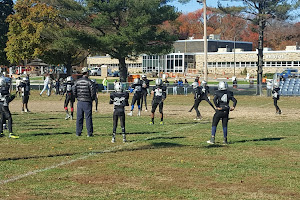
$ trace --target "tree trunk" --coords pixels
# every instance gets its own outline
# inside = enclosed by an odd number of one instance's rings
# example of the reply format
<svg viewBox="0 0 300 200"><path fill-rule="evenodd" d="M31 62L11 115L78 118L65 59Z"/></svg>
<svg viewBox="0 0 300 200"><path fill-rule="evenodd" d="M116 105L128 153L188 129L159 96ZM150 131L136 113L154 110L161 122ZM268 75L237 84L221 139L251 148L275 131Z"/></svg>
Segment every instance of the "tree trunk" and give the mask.
<svg viewBox="0 0 300 200"><path fill-rule="evenodd" d="M257 92L256 94L261 96L262 94L262 84L263 66L263 46L264 34L265 24L265 20L263 16L264 3L259 3L259 34L258 49L258 53L257 78Z"/></svg>
<svg viewBox="0 0 300 200"><path fill-rule="evenodd" d="M72 74L72 64L71 63L67 63L65 66L67 69L67 76L71 76Z"/></svg>
<svg viewBox="0 0 300 200"><path fill-rule="evenodd" d="M119 66L120 78L120 82L127 82L128 72L128 70L126 66L125 58L121 58L117 59L119 60Z"/></svg>

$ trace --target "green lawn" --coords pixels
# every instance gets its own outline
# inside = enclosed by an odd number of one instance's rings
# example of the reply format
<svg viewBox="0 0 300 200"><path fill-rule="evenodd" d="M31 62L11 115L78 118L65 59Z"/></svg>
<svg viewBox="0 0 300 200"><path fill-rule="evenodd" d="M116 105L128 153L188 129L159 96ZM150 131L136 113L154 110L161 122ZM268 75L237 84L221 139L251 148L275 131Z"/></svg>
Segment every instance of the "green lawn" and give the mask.
<svg viewBox="0 0 300 200"><path fill-rule="evenodd" d="M299 98L282 98L279 104L283 111L282 116L275 115L275 110L271 98L261 97L237 96L238 104L236 111L232 113L229 125L229 146L221 146L222 138L221 123L219 124L216 137L217 145L211 145L205 144L210 136L212 115L204 117L202 121L196 122L188 115L181 116L177 113L183 113L189 109L193 101L191 94L187 97L169 95L165 103L166 108L174 110L165 113L165 125L147 125L151 118L143 112L143 117L126 117L126 126L128 143L123 144L119 134L115 144L111 144L112 116L109 112L101 113L101 109L108 105L108 95L100 95L100 113L93 113L95 137L87 138L85 126L83 136L75 137L75 121L65 121L63 109L59 112L46 111L24 114L14 111L13 115L15 132L20 135L20 139L14 140L7 137L0 138L1 142L0 165L0 199L112 199L237 199L300 199L300 138L299 134L300 126L298 115L299 111ZM34 93L31 101L43 103L56 103L60 97L40 97ZM202 102L199 109L209 109L207 103ZM256 112L263 112L254 116L249 116Z"/></svg>

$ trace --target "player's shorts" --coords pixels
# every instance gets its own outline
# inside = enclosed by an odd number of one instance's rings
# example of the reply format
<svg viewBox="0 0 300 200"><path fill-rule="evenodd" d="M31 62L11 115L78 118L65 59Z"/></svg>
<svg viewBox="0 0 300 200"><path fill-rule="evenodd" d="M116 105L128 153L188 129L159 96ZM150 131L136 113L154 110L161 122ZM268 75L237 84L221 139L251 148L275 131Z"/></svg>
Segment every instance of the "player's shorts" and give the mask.
<svg viewBox="0 0 300 200"><path fill-rule="evenodd" d="M158 105L159 107L159 112L162 113L163 113L163 102L160 101L160 102L153 101L152 104L152 108L151 112L154 113L155 113L155 111L157 107Z"/></svg>
<svg viewBox="0 0 300 200"><path fill-rule="evenodd" d="M23 95L22 102L24 104L28 103L29 99L29 95L25 95L24 97Z"/></svg>

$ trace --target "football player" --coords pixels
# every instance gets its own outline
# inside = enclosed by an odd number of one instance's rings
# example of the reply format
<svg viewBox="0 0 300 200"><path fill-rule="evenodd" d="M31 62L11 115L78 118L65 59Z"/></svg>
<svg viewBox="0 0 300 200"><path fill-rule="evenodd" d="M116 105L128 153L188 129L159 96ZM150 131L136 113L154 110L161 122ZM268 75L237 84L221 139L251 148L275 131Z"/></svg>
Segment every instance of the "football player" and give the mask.
<svg viewBox="0 0 300 200"><path fill-rule="evenodd" d="M114 104L113 123L113 134L111 142L114 143L115 143L116 139L115 139L118 120L120 117L120 121L122 130L123 142L126 142L125 123L125 106L129 106L128 100L129 98L129 93L127 92L123 92L123 90L122 83L118 82L116 82L114 88L115 88L115 92L112 92L110 95L110 104Z"/></svg>
<svg viewBox="0 0 300 200"><path fill-rule="evenodd" d="M158 106L159 106L159 110L161 119L160 124L163 125L163 103L166 98L166 87L164 86L163 85L162 79L159 78L155 80L155 82L156 86L154 86L152 92L153 96L152 105L151 116L151 120L150 124L153 125L154 123L154 119L155 111L157 107Z"/></svg>
<svg viewBox="0 0 300 200"><path fill-rule="evenodd" d="M216 112L213 117L212 127L211 134L211 139L206 143L213 144L215 143L215 137L216 129L220 119L222 119L223 133L224 138L223 143L224 145L228 144L227 141L227 131L229 115L229 111L233 111L235 109L237 102L233 95L233 92L229 91L228 90L228 86L226 82L222 81L220 81L218 86L218 90L216 92L213 100L216 107ZM229 104L230 100L233 101L233 107L230 107Z"/></svg>

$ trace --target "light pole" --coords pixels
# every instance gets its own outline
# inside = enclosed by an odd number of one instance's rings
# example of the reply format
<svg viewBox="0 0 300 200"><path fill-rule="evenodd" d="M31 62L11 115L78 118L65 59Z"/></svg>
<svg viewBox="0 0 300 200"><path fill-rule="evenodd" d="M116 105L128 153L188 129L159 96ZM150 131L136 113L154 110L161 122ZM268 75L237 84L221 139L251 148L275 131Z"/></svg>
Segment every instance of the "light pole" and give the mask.
<svg viewBox="0 0 300 200"><path fill-rule="evenodd" d="M208 77L207 60L207 51L208 47L207 42L207 22L206 5L206 0L197 0L197 2L201 4L202 2L203 4L203 11L204 27L204 80L207 81L208 81Z"/></svg>
<svg viewBox="0 0 300 200"><path fill-rule="evenodd" d="M234 36L234 77L235 75L236 63L235 56L236 42L236 36Z"/></svg>

